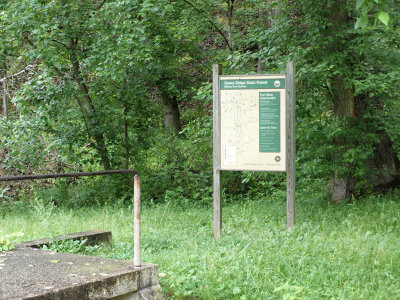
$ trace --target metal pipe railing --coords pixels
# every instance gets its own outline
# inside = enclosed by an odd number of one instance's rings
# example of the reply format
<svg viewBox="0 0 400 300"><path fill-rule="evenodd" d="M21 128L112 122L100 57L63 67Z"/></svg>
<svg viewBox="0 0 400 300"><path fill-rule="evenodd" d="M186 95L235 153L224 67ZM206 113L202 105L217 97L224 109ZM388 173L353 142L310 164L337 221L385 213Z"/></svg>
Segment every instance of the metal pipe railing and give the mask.
<svg viewBox="0 0 400 300"><path fill-rule="evenodd" d="M49 174L27 175L0 177L0 182L6 182L28 180L44 179L55 178L60 178L73 177L75 178L87 176L100 176L104 175L125 174L135 174L134 179L134 267L141 267L141 214L140 209L141 203L140 193L141 195L140 180L140 176L138 171L133 169L124 169L122 170L111 170L91 172L81 172L67 173Z"/></svg>
<svg viewBox="0 0 400 300"><path fill-rule="evenodd" d="M141 265L141 195L140 180L140 176L135 174L134 179L134 265L138 267L142 266Z"/></svg>

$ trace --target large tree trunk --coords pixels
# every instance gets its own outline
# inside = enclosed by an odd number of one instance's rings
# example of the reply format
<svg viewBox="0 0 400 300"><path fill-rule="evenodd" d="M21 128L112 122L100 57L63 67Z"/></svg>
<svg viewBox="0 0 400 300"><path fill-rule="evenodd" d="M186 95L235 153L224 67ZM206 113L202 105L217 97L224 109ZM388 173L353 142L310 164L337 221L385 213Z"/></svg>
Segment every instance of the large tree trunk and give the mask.
<svg viewBox="0 0 400 300"><path fill-rule="evenodd" d="M227 0L228 10L228 38L229 44L231 47L231 55L233 55L233 43L232 30L232 26L234 7L234 0Z"/></svg>
<svg viewBox="0 0 400 300"><path fill-rule="evenodd" d="M171 97L164 94L161 95L163 103L164 122L164 126L167 130L169 129L173 129L177 132L181 129L181 125L179 109L177 99L176 97Z"/></svg>
<svg viewBox="0 0 400 300"><path fill-rule="evenodd" d="M354 110L354 101L352 89L345 87L344 79L342 75L336 75L331 82L333 97L333 112L336 117L343 119L355 117ZM344 46L343 38L335 36L337 32L342 32L348 28L349 24L348 12L346 6L346 0L337 0L331 3L330 13L331 12L329 20L332 25L332 32L327 34L332 35L333 40L327 51L332 53L336 53L342 51ZM356 181L351 171L342 175L340 172L336 171L331 181L331 191L332 201L339 202L346 198L351 198L355 193ZM335 143L338 149L346 145L346 139L336 139ZM343 153L336 153L337 157ZM351 165L346 167L351 169ZM345 170L347 168L343 166Z"/></svg>
<svg viewBox="0 0 400 300"><path fill-rule="evenodd" d="M385 131L372 128L370 129L379 136L380 143L374 145L374 151L373 155L366 163L368 171L365 179L371 185L375 187L387 187L399 183L400 179L400 162L393 149L392 141ZM333 96L333 113L337 118L346 119L355 119L358 121L369 122L363 116L370 101L366 95L361 95L354 97L352 89L346 86L344 75L337 75L332 78L331 84ZM332 201L339 202L346 198L350 199L356 195L356 189L357 181L354 166L346 165L339 168L343 170L347 169L346 174L336 170L331 182L331 191ZM330 19L332 26L332 36L351 27L350 21L346 4L346 0L337 0L332 3ZM331 46L326 50L332 53L343 51L346 42L340 34L333 39ZM346 147L352 147L345 138L336 139L335 143L342 151L346 151ZM344 122L344 124L350 124L353 122ZM344 153L336 153L339 156ZM351 69L351 65L346 66Z"/></svg>
<svg viewBox="0 0 400 300"><path fill-rule="evenodd" d="M335 116L343 119L348 118L355 118L354 102L353 93L351 89L345 87L344 79L341 75L337 75L332 81L333 101L333 112ZM332 200L336 202L341 202L345 198L351 199L356 192L356 180L354 176L351 172L344 175L337 171L336 170L334 176L331 181L331 192ZM346 147L346 139L336 139L335 143L338 148ZM351 170L351 165L346 167ZM338 157L343 153L337 153Z"/></svg>
<svg viewBox="0 0 400 300"><path fill-rule="evenodd" d="M369 185L377 188L382 187L388 187L396 185L400 183L400 162L394 151L392 142L389 136L385 130L380 130L371 126L371 133L375 133L379 138L379 143L374 144L373 155L367 160L366 165L367 170L366 179ZM344 80L339 75L332 82L334 97L334 115L338 117L349 118L355 118L357 121L368 122L368 119L363 116L367 108L369 100L366 95L361 95L354 97L351 89L344 88ZM351 199L354 196L356 196L356 189L357 180L352 172L347 172L345 176L339 172L335 172L334 176L331 182L331 190L332 200L336 202L340 202L345 198ZM338 147L342 147L345 152L347 140L344 138L335 140ZM353 166L349 165L347 166L341 166L348 170L352 170ZM374 109L377 110L382 109L383 105L380 105ZM369 124L373 124L372 119ZM350 148L352 145L348 145Z"/></svg>
<svg viewBox="0 0 400 300"><path fill-rule="evenodd" d="M87 119L90 121L86 123L87 127L88 125L89 135L92 136L96 143L95 147L99 154L104 168L106 170L111 170L111 164L109 159L104 134L98 131L99 123L96 117L96 109L94 105L87 86L82 78L81 79L80 65L75 52L73 49L70 53L71 59L74 78L75 81L78 86L84 100L88 108L88 112L84 107L82 101L78 101L84 116L87 115Z"/></svg>
<svg viewBox="0 0 400 300"><path fill-rule="evenodd" d="M380 134L381 138L380 143L375 146L374 153L374 157L368 162L368 166L371 171L370 182L376 187L389 187L400 184L400 161L396 155L393 148L393 144L389 136L385 131L381 131Z"/></svg>
<svg viewBox="0 0 400 300"><path fill-rule="evenodd" d="M130 152L129 137L129 133L128 114L129 108L126 102L124 104L124 131L125 149L125 169L129 169Z"/></svg>

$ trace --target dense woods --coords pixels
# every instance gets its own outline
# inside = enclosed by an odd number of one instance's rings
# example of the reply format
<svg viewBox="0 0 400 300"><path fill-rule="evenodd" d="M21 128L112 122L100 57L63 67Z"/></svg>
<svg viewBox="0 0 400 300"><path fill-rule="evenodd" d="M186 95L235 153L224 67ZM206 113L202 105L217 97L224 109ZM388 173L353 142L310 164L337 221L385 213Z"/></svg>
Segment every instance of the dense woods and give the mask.
<svg viewBox="0 0 400 300"><path fill-rule="evenodd" d="M212 192L212 94L211 77L212 63L222 63L225 74L284 73L287 60L295 60L297 67L297 174L299 186L325 185L327 197L337 202L358 197L375 189L396 187L400 182L400 31L399 26L400 6L397 0L354 1L338 0L327 1L257 0L80 0L0 0L0 70L1 92L0 145L0 176L8 175L127 168L137 168L142 174L146 200L155 202L164 200L209 202ZM106 202L116 198L129 200L130 179L120 177L57 182L35 187L33 193L41 193L55 202L78 197L80 205ZM282 174L244 172L231 172L224 177L225 193L235 199L235 195L263 195L286 184ZM24 186L0 185L0 202L23 197Z"/></svg>

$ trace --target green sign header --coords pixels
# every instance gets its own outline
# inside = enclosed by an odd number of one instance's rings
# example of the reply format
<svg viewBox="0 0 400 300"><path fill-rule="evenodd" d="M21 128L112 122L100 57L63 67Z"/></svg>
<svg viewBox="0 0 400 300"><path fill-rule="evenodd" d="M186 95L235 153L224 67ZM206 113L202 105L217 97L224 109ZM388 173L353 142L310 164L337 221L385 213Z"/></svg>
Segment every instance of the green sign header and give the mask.
<svg viewBox="0 0 400 300"><path fill-rule="evenodd" d="M285 78L272 78L270 79L236 79L224 80L220 80L220 89L223 90L250 89L285 89Z"/></svg>

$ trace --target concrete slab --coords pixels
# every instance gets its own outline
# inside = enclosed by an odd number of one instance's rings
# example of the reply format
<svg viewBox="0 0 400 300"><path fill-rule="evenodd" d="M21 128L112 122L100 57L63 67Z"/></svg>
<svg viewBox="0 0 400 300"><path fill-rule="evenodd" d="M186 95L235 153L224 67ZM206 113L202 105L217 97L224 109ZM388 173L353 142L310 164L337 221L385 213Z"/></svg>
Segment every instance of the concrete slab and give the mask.
<svg viewBox="0 0 400 300"><path fill-rule="evenodd" d="M0 252L0 299L67 299L71 300L96 299L162 299L159 289L158 272L158 265L146 264L139 268L133 267L133 262L81 255L62 253L28 247L24 248L19 247L9 252Z"/></svg>
<svg viewBox="0 0 400 300"><path fill-rule="evenodd" d="M75 240L86 239L88 245L106 244L111 246L112 236L110 231L93 230L57 236L51 239L43 239L19 243L13 251L0 253L0 299L69 299L73 300L98 299L132 300L149 299L162 299L158 278L158 265L144 264L141 268L134 267L133 262L127 261L64 253L59 253L48 250L37 249L54 241Z"/></svg>
<svg viewBox="0 0 400 300"><path fill-rule="evenodd" d="M31 247L40 248L45 245L49 245L51 242L55 241L60 242L58 241L73 240L81 240L86 239L86 245L92 245L90 246L101 244L106 244L111 246L112 242L112 234L110 231L94 230L89 230L91 231L79 232L56 236L53 238L45 238L37 240L23 242L15 245L17 248L26 247Z"/></svg>

